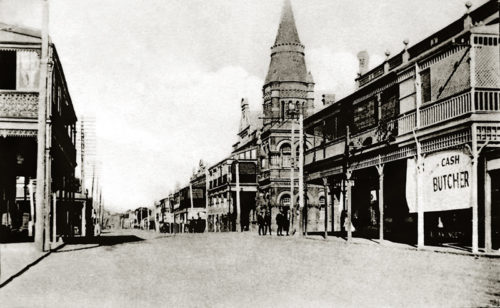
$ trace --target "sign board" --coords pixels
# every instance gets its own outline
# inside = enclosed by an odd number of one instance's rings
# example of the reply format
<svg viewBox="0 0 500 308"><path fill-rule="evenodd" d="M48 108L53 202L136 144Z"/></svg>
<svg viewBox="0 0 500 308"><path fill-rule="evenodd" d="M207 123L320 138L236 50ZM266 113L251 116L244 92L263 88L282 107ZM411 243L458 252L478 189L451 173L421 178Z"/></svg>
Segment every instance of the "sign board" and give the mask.
<svg viewBox="0 0 500 308"><path fill-rule="evenodd" d="M470 156L459 150L450 150L429 155L424 160L424 166L420 181L421 187L419 187L425 213L426 212L445 211L470 208L471 184L471 176L472 164ZM407 166L406 198L410 212L417 212L416 195L416 164L414 159L409 159Z"/></svg>

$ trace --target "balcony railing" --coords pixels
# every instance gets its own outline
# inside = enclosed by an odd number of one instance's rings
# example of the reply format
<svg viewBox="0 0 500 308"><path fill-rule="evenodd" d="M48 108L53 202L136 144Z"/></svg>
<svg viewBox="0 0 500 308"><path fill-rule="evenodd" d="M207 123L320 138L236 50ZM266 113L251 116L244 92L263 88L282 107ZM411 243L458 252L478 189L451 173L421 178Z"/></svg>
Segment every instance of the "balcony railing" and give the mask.
<svg viewBox="0 0 500 308"><path fill-rule="evenodd" d="M2 90L0 93L0 117L9 118L31 118L36 119L38 116L38 92L33 92L7 91Z"/></svg>
<svg viewBox="0 0 500 308"><path fill-rule="evenodd" d="M291 170L289 168L287 169L272 169L266 170L262 172L259 178L259 180L263 180L267 178L280 179L286 179L290 178L290 174Z"/></svg>
<svg viewBox="0 0 500 308"><path fill-rule="evenodd" d="M420 117L421 123L420 128L422 128L473 112L477 111L482 112L500 112L500 91L488 90L476 90L474 96L474 106L472 105L471 96L471 92L464 93L436 103L425 106L420 109ZM416 126L416 113L413 112L402 116L398 120L398 135L402 135L411 132Z"/></svg>
<svg viewBox="0 0 500 308"><path fill-rule="evenodd" d="M476 90L474 93L474 105L472 102L472 92L465 93L440 101L429 104L420 108L420 128L424 128L439 123L461 116L476 112L490 112L500 113L500 90ZM344 140L340 140L311 149L305 153L305 165L342 154L344 150ZM393 125L397 125L397 135L400 136L411 132L416 128L417 124L416 111L402 115L393 122L388 123L388 129L396 130Z"/></svg>
<svg viewBox="0 0 500 308"><path fill-rule="evenodd" d="M416 126L416 114L417 113L413 112L402 116L398 119L398 135L402 135L411 132Z"/></svg>
<svg viewBox="0 0 500 308"><path fill-rule="evenodd" d="M420 112L421 122L421 126L424 127L440 122L465 114L471 112L472 108L470 99L471 95L469 91L469 93L465 93L440 102L421 109Z"/></svg>

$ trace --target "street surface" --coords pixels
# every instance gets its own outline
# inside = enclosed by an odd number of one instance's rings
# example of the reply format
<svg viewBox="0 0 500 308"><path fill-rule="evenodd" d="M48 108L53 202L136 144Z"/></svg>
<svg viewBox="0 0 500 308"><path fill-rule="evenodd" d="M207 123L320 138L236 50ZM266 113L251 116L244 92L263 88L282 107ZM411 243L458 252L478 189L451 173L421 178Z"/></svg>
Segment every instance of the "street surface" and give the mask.
<svg viewBox="0 0 500 308"><path fill-rule="evenodd" d="M308 307L345 306L368 307L433 307L500 306L500 259L476 258L469 256L355 244L348 245L339 241L268 236L262 237L247 233L187 234L169 235L133 230L104 234L98 242L70 244L55 252L0 289L0 307L173 307Z"/></svg>

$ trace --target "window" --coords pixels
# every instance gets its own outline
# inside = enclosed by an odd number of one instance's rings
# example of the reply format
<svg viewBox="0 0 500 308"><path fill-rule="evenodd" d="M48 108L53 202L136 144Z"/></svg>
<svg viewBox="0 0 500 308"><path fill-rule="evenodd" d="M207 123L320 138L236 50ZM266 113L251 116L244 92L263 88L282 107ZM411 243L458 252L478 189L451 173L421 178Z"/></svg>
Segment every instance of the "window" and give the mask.
<svg viewBox="0 0 500 308"><path fill-rule="evenodd" d="M289 207L290 205L290 197L287 195L285 195L281 197L280 201L280 205L284 207Z"/></svg>
<svg viewBox="0 0 500 308"><path fill-rule="evenodd" d="M281 118L282 120L285 119L285 115L286 107L285 108L286 104L285 101L281 101Z"/></svg>
<svg viewBox="0 0 500 308"><path fill-rule="evenodd" d="M251 159L256 159L257 157L256 153L256 149L252 149L251 152Z"/></svg>
<svg viewBox="0 0 500 308"><path fill-rule="evenodd" d="M430 69L427 69L422 72L421 73L421 93L422 103L430 102L431 100L431 82Z"/></svg>
<svg viewBox="0 0 500 308"><path fill-rule="evenodd" d="M290 145L286 144L282 146L280 150L281 158L282 162L281 163L282 167L286 168L290 168L291 166L291 149Z"/></svg>
<svg viewBox="0 0 500 308"><path fill-rule="evenodd" d="M0 52L0 72L1 70L0 79L0 89L7 90L16 90L16 51L2 50Z"/></svg>
<svg viewBox="0 0 500 308"><path fill-rule="evenodd" d="M376 124L375 103L375 99L371 99L363 102L354 106L354 119L355 131L358 132L370 127Z"/></svg>

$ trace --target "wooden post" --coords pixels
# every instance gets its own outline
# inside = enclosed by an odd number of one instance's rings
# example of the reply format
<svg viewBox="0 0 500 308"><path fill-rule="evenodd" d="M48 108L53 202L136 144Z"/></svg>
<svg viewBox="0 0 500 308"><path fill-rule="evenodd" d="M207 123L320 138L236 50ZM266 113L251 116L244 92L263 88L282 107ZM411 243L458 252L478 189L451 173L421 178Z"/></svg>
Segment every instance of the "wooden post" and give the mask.
<svg viewBox="0 0 500 308"><path fill-rule="evenodd" d="M307 198L305 198L305 204L303 210L304 231L304 236L308 236L307 231L308 213L308 207L309 207L307 202ZM305 183L304 189L304 193L306 197L307 196L307 192L308 188L307 183Z"/></svg>
<svg viewBox="0 0 500 308"><path fill-rule="evenodd" d="M237 160L235 163L236 188L236 223L235 221L236 227L236 232L241 232L241 222L240 224L241 214L240 195L240 190L239 171L239 163Z"/></svg>
<svg viewBox="0 0 500 308"><path fill-rule="evenodd" d="M296 153L294 144L295 134L295 122L294 118L290 118L291 122L291 152L290 173L290 207L289 211L290 215L289 214L290 223L289 232L293 237L295 231L294 227L295 221L294 217L295 212L294 181L295 181L294 177L295 167Z"/></svg>
<svg viewBox="0 0 500 308"><path fill-rule="evenodd" d="M53 193L53 216L52 214L53 220L53 229L52 242L55 246L57 242L57 193Z"/></svg>
<svg viewBox="0 0 500 308"><path fill-rule="evenodd" d="M416 187L415 192L417 211L417 248L420 249L425 246L424 237L424 212L423 195L422 193L423 189L421 181L424 165L424 161L421 148L421 145L416 135L415 129L413 133L416 145L416 154L415 183Z"/></svg>
<svg viewBox="0 0 500 308"><path fill-rule="evenodd" d="M484 180L485 204L484 208L485 212L484 225L484 232L485 252L491 252L492 248L491 225L491 176L487 169L487 163L485 163L484 174Z"/></svg>
<svg viewBox="0 0 500 308"><path fill-rule="evenodd" d="M471 177L471 200L470 200L472 208L472 253L478 253L478 194L478 161L479 155L477 141L476 124L472 124L472 141L471 152L472 156Z"/></svg>
<svg viewBox="0 0 500 308"><path fill-rule="evenodd" d="M328 234L328 198L328 179L326 178L322 178L323 182L324 195L325 201L325 210L324 229L324 237L326 241Z"/></svg>
<svg viewBox="0 0 500 308"><path fill-rule="evenodd" d="M352 205L352 182L351 184L352 170L348 169L346 173L346 185L345 183L347 190L346 194L347 204L347 218L346 216L347 222L347 241L350 242L352 241L352 215L351 211Z"/></svg>
<svg viewBox="0 0 500 308"><path fill-rule="evenodd" d="M381 245L384 239L384 164L380 164L376 166L379 176L379 196L378 200L379 206L379 237L380 243ZM380 157L379 155L379 159L380 161Z"/></svg>

